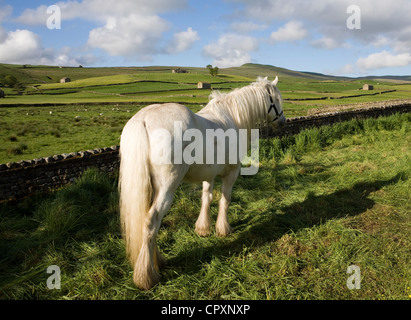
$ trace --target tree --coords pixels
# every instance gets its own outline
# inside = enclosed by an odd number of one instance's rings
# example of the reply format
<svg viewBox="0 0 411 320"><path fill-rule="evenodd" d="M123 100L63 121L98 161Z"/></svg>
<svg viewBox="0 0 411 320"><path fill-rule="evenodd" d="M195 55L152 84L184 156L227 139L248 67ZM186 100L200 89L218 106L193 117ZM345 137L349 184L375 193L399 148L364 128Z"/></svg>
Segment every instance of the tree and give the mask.
<svg viewBox="0 0 411 320"><path fill-rule="evenodd" d="M13 87L18 83L16 82L18 82L16 77L12 75L6 75L3 82L4 82L5 85L12 88Z"/></svg>
<svg viewBox="0 0 411 320"><path fill-rule="evenodd" d="M219 72L219 68L217 66L213 68L212 65L207 65L207 69L209 69L210 75L214 77L216 77L217 76Z"/></svg>
<svg viewBox="0 0 411 320"><path fill-rule="evenodd" d="M219 68L217 66L213 68L213 76L217 77L219 72Z"/></svg>

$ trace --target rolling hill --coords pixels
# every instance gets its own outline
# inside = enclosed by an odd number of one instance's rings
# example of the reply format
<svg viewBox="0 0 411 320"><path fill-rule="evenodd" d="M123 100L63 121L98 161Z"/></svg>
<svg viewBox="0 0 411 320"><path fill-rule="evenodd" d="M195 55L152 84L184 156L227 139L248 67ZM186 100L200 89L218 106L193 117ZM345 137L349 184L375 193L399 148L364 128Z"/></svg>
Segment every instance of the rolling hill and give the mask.
<svg viewBox="0 0 411 320"><path fill-rule="evenodd" d="M289 77L299 78L307 80L316 80L320 81L331 80L346 80L350 78L344 77L339 77L326 75L318 73L295 71L291 70L270 65L265 65L249 63L238 67L223 69L223 72L229 74L234 74L255 78L259 76L268 76L270 79L276 76L281 77Z"/></svg>
<svg viewBox="0 0 411 320"><path fill-rule="evenodd" d="M276 76L283 77L291 77L303 79L307 80L328 81L351 80L364 80L405 82L411 82L411 76L398 76L394 75L376 76L371 75L363 77L352 77L338 76L328 75L320 73L303 71L296 71L274 66L270 65L266 65L249 63L238 67L223 69L223 72L229 74L233 74L245 76L252 78L256 78L258 76L267 76L271 78Z"/></svg>
<svg viewBox="0 0 411 320"><path fill-rule="evenodd" d="M41 84L58 83L62 77L69 77L75 80L81 80L91 78L127 75L133 74L142 76L142 74L162 74L169 73L177 67L171 66L128 67L100 67L96 68L45 66L20 65L0 64L0 79L9 74L15 76L19 82L25 85L30 84ZM244 78L241 80L254 80L259 76L267 76L271 78L277 77L293 78L301 80L314 81L364 80L411 82L411 76L397 76L393 75L381 76L370 76L354 78L328 75L313 72L297 71L287 69L270 65L248 63L238 67L220 69L220 74L224 74ZM184 67L190 74L205 75L209 75L207 68L189 67Z"/></svg>
<svg viewBox="0 0 411 320"><path fill-rule="evenodd" d="M136 103L143 105L154 103L175 102L191 105L197 109L209 101L210 90L197 89L197 82L207 82L211 84L212 89L224 92L247 85L255 80L259 76L268 76L271 80L278 76L280 80L278 86L281 91L290 115L305 113L307 109L331 105L399 99L409 99L411 90L410 76L394 77L396 76L356 78L339 77L310 72L296 71L274 66L248 63L240 67L220 69L219 75L215 77L211 76L207 68L184 67L188 73L173 73L174 66L126 67L104 67L96 68L19 65L0 64L0 86L6 75L13 75L19 83L16 88L6 86L2 87L7 98L0 100L1 106L32 105L77 104ZM362 86L366 83L374 85L374 90L361 92ZM64 76L72 80L66 83L59 83Z"/></svg>

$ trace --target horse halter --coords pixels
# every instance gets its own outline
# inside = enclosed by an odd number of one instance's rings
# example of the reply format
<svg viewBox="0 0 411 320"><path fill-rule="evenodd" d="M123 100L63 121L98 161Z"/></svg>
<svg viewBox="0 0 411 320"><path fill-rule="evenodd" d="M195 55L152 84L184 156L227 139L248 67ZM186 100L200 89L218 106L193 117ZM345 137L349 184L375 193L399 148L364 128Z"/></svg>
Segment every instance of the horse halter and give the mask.
<svg viewBox="0 0 411 320"><path fill-rule="evenodd" d="M274 110L276 114L276 116L272 121L271 119L270 123L275 121L279 119L283 114L283 110L280 111L282 112L279 112L277 106L275 104L271 95L271 92L269 88L267 86L267 90L269 95L270 102L270 106L268 110L268 113L270 113L271 109L275 109Z"/></svg>

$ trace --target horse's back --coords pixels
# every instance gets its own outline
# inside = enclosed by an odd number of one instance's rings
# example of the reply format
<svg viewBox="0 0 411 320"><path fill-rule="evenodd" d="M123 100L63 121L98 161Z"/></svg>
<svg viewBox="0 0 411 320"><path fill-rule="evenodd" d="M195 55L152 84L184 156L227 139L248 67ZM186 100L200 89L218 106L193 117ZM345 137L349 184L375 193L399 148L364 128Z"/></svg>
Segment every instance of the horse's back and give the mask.
<svg viewBox="0 0 411 320"><path fill-rule="evenodd" d="M181 180L185 175L184 180L192 182L210 181L217 175L223 174L229 167L225 164L218 164L215 162L207 164L206 154L207 150L206 131L221 128L221 124L196 114L183 105L174 103L167 103L163 104L154 104L146 107L138 112L129 122L139 121L143 121L149 138L150 158L152 168L155 172L154 176L167 177L167 181L176 179ZM201 147L197 146L202 153L202 159L201 163L186 163L183 153L188 145L194 146L200 143ZM190 139L185 141L184 134L189 129L194 129L201 134L201 137L196 136L196 144ZM228 145L224 146L228 149ZM179 146L176 150L176 145Z"/></svg>
<svg viewBox="0 0 411 320"><path fill-rule="evenodd" d="M195 115L190 109L183 105L175 103L166 103L162 104L156 104L150 105L140 110L133 118L140 120L145 122L146 127L148 131L160 128L169 130L173 129L176 121L181 122L184 127L195 121Z"/></svg>

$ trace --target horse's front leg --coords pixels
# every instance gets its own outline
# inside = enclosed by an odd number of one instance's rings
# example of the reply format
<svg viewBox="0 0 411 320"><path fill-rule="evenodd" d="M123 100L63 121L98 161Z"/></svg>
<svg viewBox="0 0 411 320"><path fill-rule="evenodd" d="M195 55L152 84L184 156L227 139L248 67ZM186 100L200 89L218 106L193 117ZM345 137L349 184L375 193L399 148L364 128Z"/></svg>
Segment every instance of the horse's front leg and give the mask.
<svg viewBox="0 0 411 320"><path fill-rule="evenodd" d="M240 166L229 172L227 175L222 178L222 196L219 203L219 210L216 225L216 232L218 236L227 236L232 230L228 221L228 207L231 201L232 188L239 174Z"/></svg>
<svg viewBox="0 0 411 320"><path fill-rule="evenodd" d="M202 205L201 209L200 214L195 225L195 230L197 234L204 237L209 235L210 231L211 223L209 211L212 200L212 193L214 181L213 179L211 182L205 181L203 182L202 201Z"/></svg>

